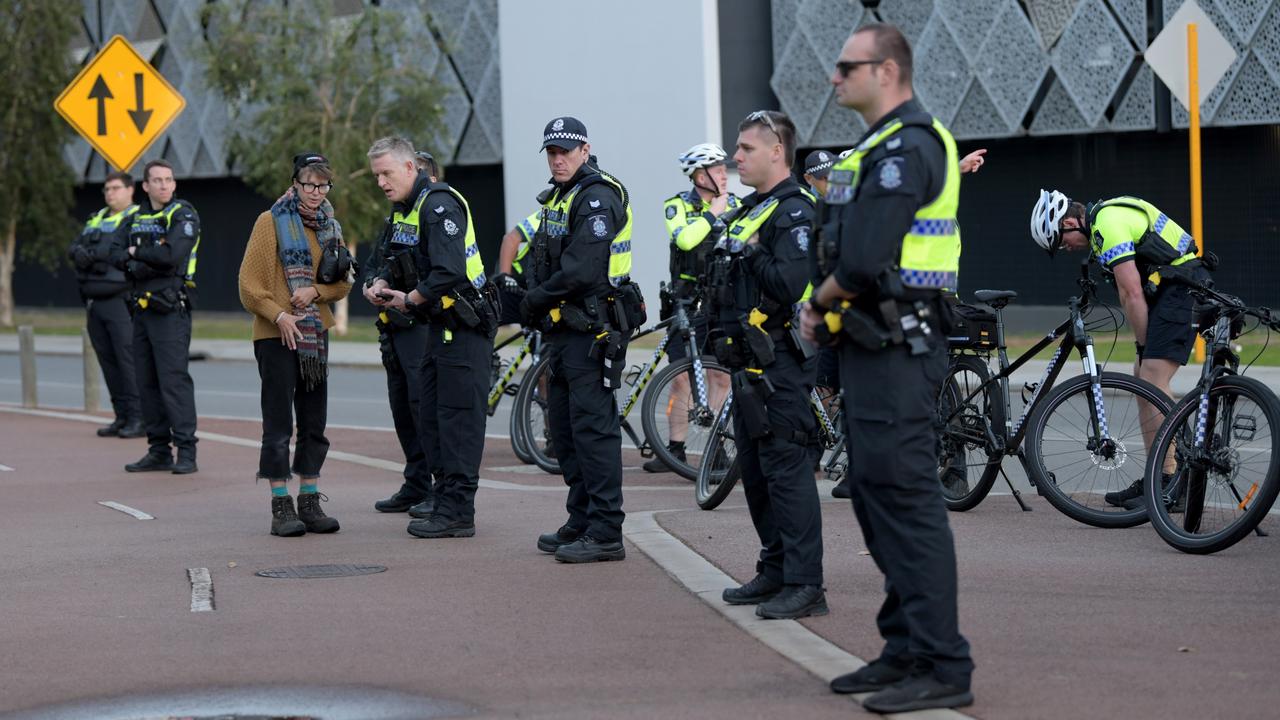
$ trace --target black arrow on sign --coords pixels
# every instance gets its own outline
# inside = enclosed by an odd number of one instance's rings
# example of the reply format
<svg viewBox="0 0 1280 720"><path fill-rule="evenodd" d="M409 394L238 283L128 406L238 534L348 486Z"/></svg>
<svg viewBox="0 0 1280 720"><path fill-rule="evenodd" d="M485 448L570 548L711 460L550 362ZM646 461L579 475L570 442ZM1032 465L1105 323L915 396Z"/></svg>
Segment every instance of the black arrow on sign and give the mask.
<svg viewBox="0 0 1280 720"><path fill-rule="evenodd" d="M87 98L97 100L98 119L97 124L97 135L102 136L106 136L105 100L113 98L113 95L103 78L99 73Z"/></svg>
<svg viewBox="0 0 1280 720"><path fill-rule="evenodd" d="M148 123L153 111L143 109L144 75L136 72L134 76L135 82L136 110L129 110L128 113L132 119L139 133L143 132Z"/></svg>

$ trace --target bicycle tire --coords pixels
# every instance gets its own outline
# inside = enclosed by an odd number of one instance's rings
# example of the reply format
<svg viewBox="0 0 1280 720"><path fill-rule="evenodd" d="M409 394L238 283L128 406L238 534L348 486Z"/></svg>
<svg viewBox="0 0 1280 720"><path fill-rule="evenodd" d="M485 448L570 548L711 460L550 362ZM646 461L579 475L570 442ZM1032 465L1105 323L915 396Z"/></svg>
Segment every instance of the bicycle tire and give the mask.
<svg viewBox="0 0 1280 720"><path fill-rule="evenodd" d="M528 372L522 381L513 411L517 416L516 421L519 425L517 432L521 434L524 446L537 466L545 472L553 474L560 474L560 467L557 460L548 454L547 449L550 441L545 410L546 398L541 398L539 389L541 377L550 370L550 357L545 357Z"/></svg>
<svg viewBox="0 0 1280 720"><path fill-rule="evenodd" d="M641 405L643 434L654 455L673 471L687 480L696 480L704 446L718 410L712 398L708 398L709 407L689 407L684 411L689 421L685 444L686 459L682 461L673 454L668 446L669 435L667 417L668 410L679 413L681 409L665 407L673 402L668 389L676 377L687 374L692 392L694 387L693 358L686 357L669 364L654 376L645 390ZM712 392L710 380L714 373L723 373L726 392L729 385L730 372L711 356L702 356L701 360L708 393Z"/></svg>
<svg viewBox="0 0 1280 720"><path fill-rule="evenodd" d="M1209 414L1203 427L1210 454L1209 467L1191 459L1192 445L1198 424L1201 392L1188 394L1175 407L1158 430L1146 468L1144 489L1148 517L1160 537L1169 545L1188 554L1210 554L1229 548L1253 531L1267 515L1280 493L1280 463L1273 452L1280 438L1280 400L1270 388L1254 378L1227 375L1215 380L1209 392ZM1254 473L1241 450L1269 458L1260 477ZM1163 482L1164 460L1172 448L1178 466L1170 483ZM1254 404L1264 416L1266 427L1259 428L1257 416L1242 413L1242 400ZM1230 514L1230 520L1215 530L1205 530L1205 521ZM1247 492L1241 493L1238 481L1247 470L1252 481ZM1229 412L1230 438L1224 437L1220 420ZM1258 450L1255 444L1261 434L1271 442L1270 448ZM1231 440L1241 440L1253 446L1233 447ZM1181 513L1172 498L1182 499ZM1239 508L1247 503L1253 503L1246 509ZM1227 468L1225 473L1212 468Z"/></svg>
<svg viewBox="0 0 1280 720"><path fill-rule="evenodd" d="M719 413L709 435L702 455L712 461L701 463L694 485L695 489L695 499L700 509L710 511L719 506L729 495L738 481L741 473L737 460L732 428L732 395L729 395Z"/></svg>
<svg viewBox="0 0 1280 720"><path fill-rule="evenodd" d="M1044 396L1030 419L1024 448L1030 476L1040 494L1056 509L1079 522L1101 528L1123 528L1136 526L1147 521L1146 509L1109 508L1104 499L1104 493L1123 490L1146 473L1147 450L1136 403L1111 400L1104 404L1109 440L1100 448L1089 448L1091 430L1087 427L1092 421L1092 389L1089 375L1082 374L1063 381ZM1126 393L1152 404L1166 417L1172 408L1172 402L1154 385L1130 375L1106 372L1100 378L1103 395ZM1068 454L1079 454L1081 464L1086 460L1094 467L1084 465L1074 476L1057 458ZM1052 422L1060 422L1070 427L1046 433L1046 428ZM1046 466L1046 457L1052 457L1052 467ZM1045 442L1054 443L1047 454Z"/></svg>
<svg viewBox="0 0 1280 720"><path fill-rule="evenodd" d="M519 421L519 417L517 412L519 393L521 386L512 402L512 406L509 413L509 434L513 451L518 459L524 464L534 464L533 454L528 450L527 438L523 434L523 425Z"/></svg>
<svg viewBox="0 0 1280 720"><path fill-rule="evenodd" d="M994 455L986 440L987 427L998 433L1003 433L1005 424L1005 408L1003 402L992 396L996 386L987 384L991 375L985 362L973 355L957 355L952 357L950 366L940 388L937 408L938 434L938 477L946 507L951 511L962 512L974 508L987 496L994 485L1003 456ZM980 392L962 409L958 405L980 388ZM969 478L978 468L982 469L977 482L971 485Z"/></svg>

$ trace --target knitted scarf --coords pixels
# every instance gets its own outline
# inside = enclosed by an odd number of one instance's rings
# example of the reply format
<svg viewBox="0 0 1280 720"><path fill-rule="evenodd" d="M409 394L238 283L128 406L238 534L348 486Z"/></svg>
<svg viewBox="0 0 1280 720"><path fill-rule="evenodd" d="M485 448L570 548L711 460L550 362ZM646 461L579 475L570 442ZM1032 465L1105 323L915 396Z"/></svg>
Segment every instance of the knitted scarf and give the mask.
<svg viewBox="0 0 1280 720"><path fill-rule="evenodd" d="M315 231L319 245L323 248L332 242L341 242L341 227L333 215L332 205L326 199L317 210L310 210L300 203L294 188L290 187L270 209L275 223L279 254L290 293L314 284L314 268L304 226ZM296 324L303 337L297 343L297 354L301 372L306 388L311 390L327 378L327 353L326 332L314 302L305 308Z"/></svg>

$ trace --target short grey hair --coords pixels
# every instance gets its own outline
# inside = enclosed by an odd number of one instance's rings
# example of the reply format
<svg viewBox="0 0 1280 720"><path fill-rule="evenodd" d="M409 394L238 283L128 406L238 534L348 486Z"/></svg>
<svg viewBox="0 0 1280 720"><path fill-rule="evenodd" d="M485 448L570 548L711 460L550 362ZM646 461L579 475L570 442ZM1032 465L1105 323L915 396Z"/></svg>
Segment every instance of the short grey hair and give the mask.
<svg viewBox="0 0 1280 720"><path fill-rule="evenodd" d="M398 136L388 136L376 140L371 146L367 153L367 157L372 160L382 156L390 154L397 160L411 162L415 162L416 158L414 145L408 140Z"/></svg>

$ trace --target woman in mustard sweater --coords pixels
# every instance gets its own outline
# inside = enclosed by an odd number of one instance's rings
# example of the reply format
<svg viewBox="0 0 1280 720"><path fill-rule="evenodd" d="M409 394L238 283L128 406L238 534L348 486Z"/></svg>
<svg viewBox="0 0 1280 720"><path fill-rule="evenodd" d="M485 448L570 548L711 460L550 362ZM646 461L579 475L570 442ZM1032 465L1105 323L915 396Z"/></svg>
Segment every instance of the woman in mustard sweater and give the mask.
<svg viewBox="0 0 1280 720"><path fill-rule="evenodd" d="M258 477L270 482L272 501L271 534L288 537L339 531L339 522L321 510L317 482L330 444L326 438L328 329L335 323L329 304L346 296L352 287L346 272L330 284L321 284L316 277L324 251L332 252L342 243L341 228L326 197L332 186L333 171L324 157L317 153L295 155L292 185L272 207L257 218L239 272L239 293L244 308L254 315L253 342L261 380L262 442ZM296 511L286 486L293 472L301 477ZM289 461L289 442L294 430L294 410L297 416L297 441L292 466Z"/></svg>

